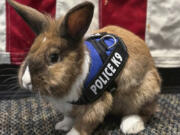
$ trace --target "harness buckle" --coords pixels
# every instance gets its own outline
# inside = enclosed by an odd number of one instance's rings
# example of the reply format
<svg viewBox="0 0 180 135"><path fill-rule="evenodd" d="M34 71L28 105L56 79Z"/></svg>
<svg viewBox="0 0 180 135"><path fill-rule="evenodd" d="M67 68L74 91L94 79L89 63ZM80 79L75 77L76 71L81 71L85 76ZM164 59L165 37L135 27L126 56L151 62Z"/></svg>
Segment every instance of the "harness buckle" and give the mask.
<svg viewBox="0 0 180 135"><path fill-rule="evenodd" d="M103 36L107 33L104 32L102 33L96 33L91 35L90 38L102 37Z"/></svg>
<svg viewBox="0 0 180 135"><path fill-rule="evenodd" d="M111 46L108 46L108 50L109 49L115 46L118 41L117 40L113 35L107 34L105 35L104 36L100 38L100 40L104 40L106 38L111 38L115 41L114 42Z"/></svg>

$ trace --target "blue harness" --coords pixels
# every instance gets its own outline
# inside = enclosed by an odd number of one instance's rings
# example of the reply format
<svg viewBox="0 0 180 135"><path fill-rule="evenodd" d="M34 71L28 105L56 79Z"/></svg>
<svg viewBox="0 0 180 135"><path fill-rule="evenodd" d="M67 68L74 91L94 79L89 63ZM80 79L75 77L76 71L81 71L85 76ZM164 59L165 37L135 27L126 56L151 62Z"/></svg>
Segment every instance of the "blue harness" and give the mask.
<svg viewBox="0 0 180 135"><path fill-rule="evenodd" d="M114 80L123 68L127 60L128 56L127 49L123 41L118 37L112 34L103 33L99 33L92 35L86 39L85 44L90 54L91 62L90 66L89 73L84 83L84 86L82 94L78 101L71 103L74 104L81 105L90 103L94 101L100 97L103 93L105 90L111 92L113 92L116 88L116 84Z"/></svg>

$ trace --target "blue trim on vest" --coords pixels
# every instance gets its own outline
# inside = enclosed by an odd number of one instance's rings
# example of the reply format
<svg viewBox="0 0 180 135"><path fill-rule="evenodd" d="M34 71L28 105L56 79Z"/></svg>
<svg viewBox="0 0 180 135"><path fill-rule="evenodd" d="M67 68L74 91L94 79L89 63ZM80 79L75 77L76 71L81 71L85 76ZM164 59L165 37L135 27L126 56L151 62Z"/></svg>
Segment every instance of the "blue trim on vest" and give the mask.
<svg viewBox="0 0 180 135"><path fill-rule="evenodd" d="M86 46L89 51L90 55L91 62L88 76L87 77L84 84L84 87L87 88L89 83L90 83L102 67L103 66L103 62L99 54L95 48L93 47L92 43L86 40L85 43ZM110 37L108 37L104 39L104 41L107 46L107 48L110 47L114 44L114 39ZM113 47L111 48L110 48L106 50L106 54L109 56L113 50L115 48ZM96 41L98 41L101 39L98 37L96 37ZM116 37L117 42L119 41Z"/></svg>

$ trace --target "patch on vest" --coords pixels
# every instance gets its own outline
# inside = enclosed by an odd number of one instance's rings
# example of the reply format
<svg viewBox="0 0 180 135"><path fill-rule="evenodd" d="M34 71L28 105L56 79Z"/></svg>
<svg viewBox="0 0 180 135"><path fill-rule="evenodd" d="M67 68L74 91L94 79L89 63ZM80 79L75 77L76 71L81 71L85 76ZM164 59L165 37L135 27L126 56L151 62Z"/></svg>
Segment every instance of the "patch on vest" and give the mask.
<svg viewBox="0 0 180 135"><path fill-rule="evenodd" d="M108 83L109 80L110 82L111 77L113 77L116 73L123 60L122 56L121 55L119 52L115 52L113 56L107 64L106 66L101 73L99 73L98 77L90 87L90 88L95 95L98 95L98 91L102 90L103 89L105 88Z"/></svg>

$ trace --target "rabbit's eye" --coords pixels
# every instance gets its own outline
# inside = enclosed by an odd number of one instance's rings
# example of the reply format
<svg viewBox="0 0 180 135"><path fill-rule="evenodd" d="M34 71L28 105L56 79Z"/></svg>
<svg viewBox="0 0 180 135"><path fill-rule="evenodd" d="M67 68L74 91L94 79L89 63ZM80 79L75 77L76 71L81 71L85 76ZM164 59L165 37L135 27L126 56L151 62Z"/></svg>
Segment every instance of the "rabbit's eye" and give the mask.
<svg viewBox="0 0 180 135"><path fill-rule="evenodd" d="M50 61L51 63L55 63L59 61L60 57L59 59L59 54L57 53L52 53L50 56Z"/></svg>

